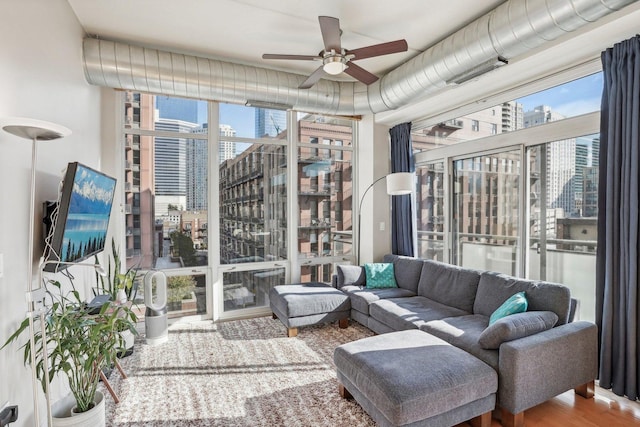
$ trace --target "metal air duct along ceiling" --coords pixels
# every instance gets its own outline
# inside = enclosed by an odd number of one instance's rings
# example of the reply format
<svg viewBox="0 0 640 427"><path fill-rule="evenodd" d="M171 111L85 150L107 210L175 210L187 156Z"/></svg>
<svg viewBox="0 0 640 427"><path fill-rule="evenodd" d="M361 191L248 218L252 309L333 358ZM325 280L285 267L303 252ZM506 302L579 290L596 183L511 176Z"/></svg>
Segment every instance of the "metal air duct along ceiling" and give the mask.
<svg viewBox="0 0 640 427"><path fill-rule="evenodd" d="M85 73L88 83L121 89L244 104L249 100L289 105L298 110L322 114L355 115L382 112L403 106L443 87L484 63L495 63L500 58L508 60L588 24L638 0L510 0L393 70L371 85L323 80L310 89L297 89L306 76L142 47L111 41L86 38L83 45Z"/></svg>

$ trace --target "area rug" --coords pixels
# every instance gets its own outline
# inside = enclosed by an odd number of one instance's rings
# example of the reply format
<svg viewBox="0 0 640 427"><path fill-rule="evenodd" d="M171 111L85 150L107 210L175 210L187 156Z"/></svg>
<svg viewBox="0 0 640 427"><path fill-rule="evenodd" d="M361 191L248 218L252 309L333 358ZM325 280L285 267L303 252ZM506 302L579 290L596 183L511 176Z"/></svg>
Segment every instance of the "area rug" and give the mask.
<svg viewBox="0 0 640 427"><path fill-rule="evenodd" d="M296 338L286 338L286 330L280 322L269 317L214 323L210 321L179 322L170 328L168 342L157 346L145 345L143 336L138 337L133 355L120 360L128 379L123 379L115 370L109 380L120 400L116 405L105 389L107 426L372 426L376 425L355 401L342 399L339 395L332 352L338 345L371 335L371 331L353 322L347 329L340 329L334 324L301 328Z"/></svg>

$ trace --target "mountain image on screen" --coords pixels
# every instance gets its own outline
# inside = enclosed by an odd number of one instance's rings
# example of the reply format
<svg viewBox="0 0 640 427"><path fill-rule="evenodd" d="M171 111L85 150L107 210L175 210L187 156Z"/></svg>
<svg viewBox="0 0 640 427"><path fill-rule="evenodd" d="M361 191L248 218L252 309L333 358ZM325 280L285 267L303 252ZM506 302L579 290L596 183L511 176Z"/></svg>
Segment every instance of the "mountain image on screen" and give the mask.
<svg viewBox="0 0 640 427"><path fill-rule="evenodd" d="M60 253L61 261L68 262L84 259L94 253L101 251L104 247L115 188L115 180L82 165L78 164L73 179L73 183Z"/></svg>

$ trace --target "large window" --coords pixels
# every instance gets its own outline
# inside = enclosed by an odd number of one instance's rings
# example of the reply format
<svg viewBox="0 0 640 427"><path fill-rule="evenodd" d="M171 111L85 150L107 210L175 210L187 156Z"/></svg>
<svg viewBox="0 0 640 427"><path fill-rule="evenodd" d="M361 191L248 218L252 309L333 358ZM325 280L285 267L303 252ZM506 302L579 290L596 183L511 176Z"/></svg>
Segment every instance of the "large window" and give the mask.
<svg viewBox="0 0 640 427"><path fill-rule="evenodd" d="M597 113L603 77L598 73L558 86L462 117L449 120L429 129L417 130L416 155L419 184L417 198L417 216L418 246L420 256L484 270L498 271L518 276L561 283L569 287L574 298L579 299L578 317L593 321L595 317L595 257L597 237L598 170L599 144L598 135L599 121ZM482 134L481 140L468 136L467 129ZM497 135L492 128L484 125L495 122Z"/></svg>
<svg viewBox="0 0 640 427"><path fill-rule="evenodd" d="M444 162L441 161L429 164L417 169L416 173L418 180L416 199L417 203L418 256L422 258L444 261L445 255L444 237L445 215L445 199L444 195L445 177L445 171Z"/></svg>
<svg viewBox="0 0 640 427"><path fill-rule="evenodd" d="M287 221L288 187L287 115L285 111L224 104L219 104L218 168L219 238L222 291L222 312L231 313L244 309L257 309L269 307L268 293L272 287L286 282L286 270L276 263L288 260L288 243L289 225Z"/></svg>
<svg viewBox="0 0 640 427"><path fill-rule="evenodd" d="M188 99L173 98L128 92L124 94L124 131L125 211L127 267L144 271L153 269L167 271L168 277L169 315L206 314L205 275L196 268L208 265L207 231L208 207L207 175L208 171L207 116L207 103ZM138 296L143 297L144 289L140 283Z"/></svg>
<svg viewBox="0 0 640 427"><path fill-rule="evenodd" d="M248 262L257 262L287 259L287 224L285 212L287 204L287 158L285 146L254 143L250 144L244 143L241 148L236 149L235 154L221 162L219 168L220 241L220 264L229 264ZM221 140L221 144L234 144L229 140Z"/></svg>
<svg viewBox="0 0 640 427"><path fill-rule="evenodd" d="M305 281L317 281L330 283L334 268L334 262L344 262L345 257L351 256L352 252L351 238L352 234L353 174L353 121L339 118L313 115L300 115L297 124L298 129L297 164L297 191L298 217L297 250L300 261L300 280Z"/></svg>
<svg viewBox="0 0 640 427"><path fill-rule="evenodd" d="M562 283L571 288L572 296L580 301L580 312L583 318L595 320L595 256L597 240L597 202L599 135L591 135L555 141L529 147L527 153L529 168L529 208L530 228L526 246L528 253L527 273L530 278Z"/></svg>
<svg viewBox="0 0 640 427"><path fill-rule="evenodd" d="M122 118L125 234L121 240L126 243L127 266L141 270L163 270L167 276L170 316L205 314L218 318L259 314L268 309L269 288L295 279L329 282L337 257L350 254L353 121L300 114L296 135L287 132L296 114L284 111L127 92L122 95ZM301 259L323 260L290 273L290 262ZM143 298L144 288L139 283L139 298ZM208 257L211 244L216 256ZM214 277L207 277L213 266Z"/></svg>
<svg viewBox="0 0 640 427"><path fill-rule="evenodd" d="M453 165L453 262L458 265L472 268L502 272L514 275L518 273L516 252L518 248L519 226L519 182L521 173L519 149L491 154L481 155L455 161Z"/></svg>

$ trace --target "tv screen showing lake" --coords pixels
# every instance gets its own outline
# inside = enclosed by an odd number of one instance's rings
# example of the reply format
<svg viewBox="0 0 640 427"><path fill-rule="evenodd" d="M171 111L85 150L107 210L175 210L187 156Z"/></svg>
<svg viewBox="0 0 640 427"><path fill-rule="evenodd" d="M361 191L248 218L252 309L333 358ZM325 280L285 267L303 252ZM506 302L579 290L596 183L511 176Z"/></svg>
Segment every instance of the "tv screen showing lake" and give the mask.
<svg viewBox="0 0 640 427"><path fill-rule="evenodd" d="M62 253L62 260L68 262L83 258L95 252L102 250L104 247L109 220L109 214L96 215L96 214L70 214L68 216L63 238Z"/></svg>

